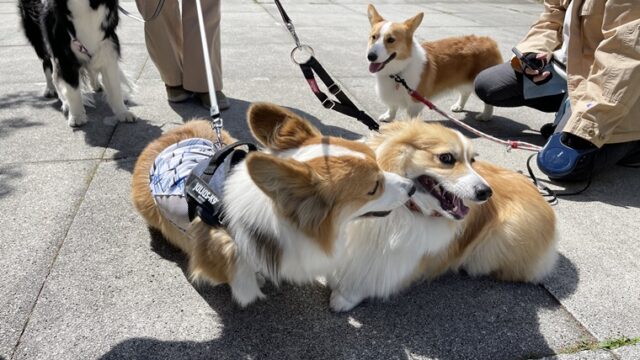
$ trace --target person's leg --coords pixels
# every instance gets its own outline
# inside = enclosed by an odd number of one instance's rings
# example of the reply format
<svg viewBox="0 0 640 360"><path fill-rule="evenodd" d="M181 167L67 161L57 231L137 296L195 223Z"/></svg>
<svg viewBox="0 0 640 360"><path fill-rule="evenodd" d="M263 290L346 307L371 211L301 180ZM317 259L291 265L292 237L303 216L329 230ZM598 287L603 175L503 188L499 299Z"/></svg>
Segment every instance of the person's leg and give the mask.
<svg viewBox="0 0 640 360"><path fill-rule="evenodd" d="M167 87L167 91L170 96L170 100L174 101L178 101L186 99L186 93L173 95L181 95L171 99L171 94L179 90L183 84L182 27L178 0L166 0L162 9L158 17L145 23L145 42L151 59L154 63L159 71L162 79Z"/></svg>
<svg viewBox="0 0 640 360"><path fill-rule="evenodd" d="M198 21L196 5L194 0L183 2L183 11L182 18L184 41L184 88L191 91L201 93L208 92L199 26ZM201 0L204 21L208 43L214 85L217 91L223 90L221 58L220 33L220 0Z"/></svg>
<svg viewBox="0 0 640 360"><path fill-rule="evenodd" d="M514 107L527 106L545 112L556 112L560 108L564 94L548 96L532 99L525 99L523 93L523 83L522 74L513 70L510 63L504 63L483 70L476 78L474 83L476 95L484 102L490 105L502 107Z"/></svg>

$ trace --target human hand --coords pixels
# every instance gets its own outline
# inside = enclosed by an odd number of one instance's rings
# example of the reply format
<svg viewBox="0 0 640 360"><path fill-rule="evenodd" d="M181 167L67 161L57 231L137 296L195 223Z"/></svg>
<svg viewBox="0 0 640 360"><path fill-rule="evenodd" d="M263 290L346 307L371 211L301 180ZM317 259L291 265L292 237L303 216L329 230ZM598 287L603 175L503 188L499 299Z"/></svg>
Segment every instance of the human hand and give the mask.
<svg viewBox="0 0 640 360"><path fill-rule="evenodd" d="M521 65L524 72L526 74L531 78L534 83L539 83L544 81L551 75L550 71L543 71L543 69L550 61L553 53L528 53L524 55L524 59L521 59Z"/></svg>

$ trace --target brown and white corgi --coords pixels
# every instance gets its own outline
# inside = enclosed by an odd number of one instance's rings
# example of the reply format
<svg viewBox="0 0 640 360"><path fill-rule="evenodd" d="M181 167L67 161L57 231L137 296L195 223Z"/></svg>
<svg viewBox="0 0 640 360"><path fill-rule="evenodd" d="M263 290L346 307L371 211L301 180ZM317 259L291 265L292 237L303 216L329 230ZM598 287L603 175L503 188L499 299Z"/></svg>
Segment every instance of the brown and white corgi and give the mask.
<svg viewBox="0 0 640 360"><path fill-rule="evenodd" d="M164 149L187 139L202 139L214 141L215 135L208 121L192 121L170 131L148 145L141 154L135 166L132 183L132 201L150 227L160 230L167 240L188 254L190 275L195 279L203 279L215 284L229 283L233 297L242 307L264 296L259 288L258 273L276 282L284 280L300 283L309 282L332 271L345 245L345 229L349 221L362 217L386 215L393 209L406 203L416 188L411 181L395 174L382 171L376 161L374 152L364 144L339 138L324 136L308 122L290 111L272 104L261 103L252 105L248 112L248 122L253 135L266 148L266 152L252 152L231 170L225 181L222 200L225 228L206 225L198 216L182 230L160 206L162 198L155 198L150 189L150 175L154 170L154 163ZM225 132L224 142L229 144L235 141Z"/></svg>
<svg viewBox="0 0 640 360"><path fill-rule="evenodd" d="M539 282L552 270L557 257L556 244L556 221L554 211L528 179L522 175L485 162L475 161L475 154L469 140L460 133L440 125L414 120L385 125L380 133L369 139L368 144L373 148L382 169L412 179L418 188L407 206L395 209L385 218L356 220L349 225L347 247L337 271L328 280L332 288L331 307L336 311L348 311L367 297L387 298L422 277L431 279L447 271L463 269L472 276L489 275L505 281Z"/></svg>
<svg viewBox="0 0 640 360"><path fill-rule="evenodd" d="M389 122L395 120L398 109L405 109L410 118L417 117L425 105L411 98L406 90L392 79L390 75L398 75L406 81L407 85L424 97L431 98L449 90L457 89L460 97L450 109L455 112L462 112L473 89L473 80L484 69L503 62L502 57L495 41L487 37L467 36L446 38L438 41L419 43L413 36L423 18L423 12L401 23L386 21L371 3L368 7L368 15L371 26L368 43L367 58L369 62L369 71L375 75L377 80L376 89L378 95L389 110L379 117L380 121ZM493 110L491 105L485 104L483 112L477 115L477 119L485 121L491 118Z"/></svg>

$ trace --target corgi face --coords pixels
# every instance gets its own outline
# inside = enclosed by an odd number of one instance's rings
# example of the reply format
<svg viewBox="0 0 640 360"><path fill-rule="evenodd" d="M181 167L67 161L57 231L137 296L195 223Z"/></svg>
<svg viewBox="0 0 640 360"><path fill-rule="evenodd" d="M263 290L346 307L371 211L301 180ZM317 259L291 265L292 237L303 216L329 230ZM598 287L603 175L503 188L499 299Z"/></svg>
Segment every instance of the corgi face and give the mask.
<svg viewBox="0 0 640 360"><path fill-rule="evenodd" d="M398 175L382 171L377 162L373 151L365 144L339 138L322 136L318 130L305 120L283 108L267 104L255 104L249 110L250 127L254 135L271 153L252 153L247 159L247 168L252 179L259 188L272 199L280 214L309 236L319 241L324 250L329 251L340 227L348 221L363 216L384 216L392 210L405 204L416 189L413 182Z"/></svg>
<svg viewBox="0 0 640 360"><path fill-rule="evenodd" d="M428 124L418 120L408 122L397 122L384 127L381 135L371 139L382 168L400 174L413 180L418 189L409 206L412 210L429 215L443 216L455 220L462 220L469 211L468 206L473 203L481 203L488 200L492 194L490 186L473 168L475 154L469 140L460 133L438 124Z"/></svg>
<svg viewBox="0 0 640 360"><path fill-rule="evenodd" d="M374 6L370 4L368 8L368 15L371 26L368 42L367 57L369 63L369 71L372 73L377 73L386 69L385 74L392 74L401 71L396 67L400 66L402 61L411 57L411 53L413 46L413 36L415 31L420 24L423 18L423 13L420 13L402 23L394 23L384 20L377 11Z"/></svg>

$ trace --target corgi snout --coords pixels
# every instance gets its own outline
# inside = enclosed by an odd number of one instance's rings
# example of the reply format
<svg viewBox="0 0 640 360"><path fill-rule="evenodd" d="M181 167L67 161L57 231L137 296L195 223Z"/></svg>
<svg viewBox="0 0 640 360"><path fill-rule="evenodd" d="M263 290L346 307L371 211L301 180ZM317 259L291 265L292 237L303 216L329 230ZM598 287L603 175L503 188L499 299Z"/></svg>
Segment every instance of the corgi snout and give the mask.
<svg viewBox="0 0 640 360"><path fill-rule="evenodd" d="M371 62L375 62L378 58L378 56L374 51L370 51L367 55L367 59Z"/></svg>
<svg viewBox="0 0 640 360"><path fill-rule="evenodd" d="M487 185L483 184L480 184L474 187L475 198L475 201L482 202L486 201L492 196L493 192L491 188Z"/></svg>

